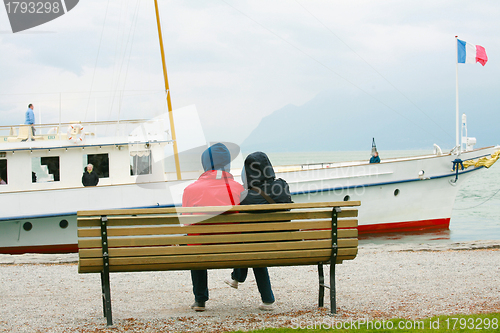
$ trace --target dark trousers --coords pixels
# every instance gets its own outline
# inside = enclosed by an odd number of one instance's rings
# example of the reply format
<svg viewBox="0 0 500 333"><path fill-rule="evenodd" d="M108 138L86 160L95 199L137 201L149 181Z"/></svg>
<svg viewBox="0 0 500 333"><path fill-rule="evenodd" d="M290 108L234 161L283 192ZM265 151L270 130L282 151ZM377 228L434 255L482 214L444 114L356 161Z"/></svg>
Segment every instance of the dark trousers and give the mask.
<svg viewBox="0 0 500 333"><path fill-rule="evenodd" d="M261 295L262 302L267 303L274 303L275 299L272 290L267 267L261 267L259 268L253 268L254 273L258 289ZM248 268L237 268L232 271L231 278L239 282L245 282L248 272Z"/></svg>
<svg viewBox="0 0 500 333"><path fill-rule="evenodd" d="M191 270L191 276L193 287L193 291L195 298L195 302L204 302L209 299L208 284L208 277L207 270Z"/></svg>

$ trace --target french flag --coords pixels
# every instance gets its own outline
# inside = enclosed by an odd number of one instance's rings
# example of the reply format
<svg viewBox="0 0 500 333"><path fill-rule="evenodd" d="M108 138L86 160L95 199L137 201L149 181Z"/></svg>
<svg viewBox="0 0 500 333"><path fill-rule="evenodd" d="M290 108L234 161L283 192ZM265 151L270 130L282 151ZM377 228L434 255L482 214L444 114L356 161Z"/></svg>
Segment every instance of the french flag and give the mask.
<svg viewBox="0 0 500 333"><path fill-rule="evenodd" d="M457 38L458 56L458 63L475 63L479 62L480 64L484 66L488 59L484 47L478 45L474 45L461 40Z"/></svg>

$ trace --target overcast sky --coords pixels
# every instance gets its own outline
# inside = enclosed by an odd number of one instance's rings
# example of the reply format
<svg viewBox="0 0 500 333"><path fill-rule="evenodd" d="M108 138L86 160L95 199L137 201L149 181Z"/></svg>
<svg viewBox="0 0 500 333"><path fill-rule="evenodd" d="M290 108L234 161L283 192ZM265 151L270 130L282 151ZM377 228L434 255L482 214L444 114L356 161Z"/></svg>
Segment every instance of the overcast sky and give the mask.
<svg viewBox="0 0 500 333"><path fill-rule="evenodd" d="M477 128L497 127L498 115L500 65L500 1L423 0L413 1L379 0L321 0L243 1L227 0L181 1L160 0L160 11L173 109L195 104L208 139L241 143L265 116L288 104L302 105L324 91L351 89L361 91L363 97L388 106L406 104L406 110L393 110L395 118L406 112L414 113L416 122L455 123L455 34L467 42L484 46L489 58L487 65L459 65L460 106ZM153 117L166 111L164 87L153 0L84 0L68 13L48 23L21 33L12 34L5 8L0 6L0 125L22 124L28 103L35 103L35 115L44 122L59 122L60 98L62 121L130 119ZM446 133L439 133L454 142L454 132L443 126Z"/></svg>

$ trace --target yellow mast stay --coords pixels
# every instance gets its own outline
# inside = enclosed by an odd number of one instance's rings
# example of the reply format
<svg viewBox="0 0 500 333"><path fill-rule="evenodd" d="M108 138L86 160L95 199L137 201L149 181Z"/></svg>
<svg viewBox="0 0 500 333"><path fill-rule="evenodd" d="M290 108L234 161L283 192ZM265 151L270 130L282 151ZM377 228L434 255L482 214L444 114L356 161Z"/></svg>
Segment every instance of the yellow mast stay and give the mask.
<svg viewBox="0 0 500 333"><path fill-rule="evenodd" d="M158 5L157 0L155 0L155 7L157 23L159 39L163 70L167 100L169 118L171 133L173 144L174 156L177 178L179 180L181 180L181 175L177 144L174 123L170 94L167 73L163 44L162 37Z"/></svg>

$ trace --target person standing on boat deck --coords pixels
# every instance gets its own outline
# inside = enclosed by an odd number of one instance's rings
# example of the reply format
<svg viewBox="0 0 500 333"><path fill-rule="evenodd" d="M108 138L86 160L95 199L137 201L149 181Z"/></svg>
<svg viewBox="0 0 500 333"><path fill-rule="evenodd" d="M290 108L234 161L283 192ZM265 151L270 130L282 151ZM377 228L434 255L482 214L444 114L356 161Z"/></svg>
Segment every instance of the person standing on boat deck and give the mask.
<svg viewBox="0 0 500 333"><path fill-rule="evenodd" d="M243 190L242 185L235 181L230 173L230 167L231 157L228 149L223 143L216 143L203 152L201 157L201 161L205 172L192 184L185 188L183 195L182 202L182 207L207 206L215 206L238 205L240 201L240 195ZM196 311L205 311L205 302L209 299L207 270L191 270L191 276L195 301L190 307Z"/></svg>
<svg viewBox="0 0 500 333"><path fill-rule="evenodd" d="M370 159L370 162L368 163L380 163L380 156L379 158L378 153L376 150L373 155Z"/></svg>
<svg viewBox="0 0 500 333"><path fill-rule="evenodd" d="M29 104L28 106L28 110L26 111L25 118L25 124L28 125L32 125L32 134L34 137L35 133L35 127L34 129L35 118L33 110L34 108L33 104ZM34 140L33 137L32 140Z"/></svg>
<svg viewBox="0 0 500 333"><path fill-rule="evenodd" d="M286 181L282 179L276 179L272 165L267 155L262 152L256 152L247 156L244 163L244 167L242 171L242 180L246 190L241 195L241 201L240 205L249 205L279 203L292 203L289 187ZM253 268L254 274L258 289L261 295L262 303L258 308L262 310L273 310L273 304L275 300L272 290L268 270L266 267ZM243 283L246 279L248 272L248 268L238 268L233 270L230 279L225 280L225 283L237 290L239 283Z"/></svg>
<svg viewBox="0 0 500 333"><path fill-rule="evenodd" d="M93 164L89 164L84 168L84 172L82 178L82 184L85 186L97 186L98 182L99 182L99 178L96 172L93 172Z"/></svg>

